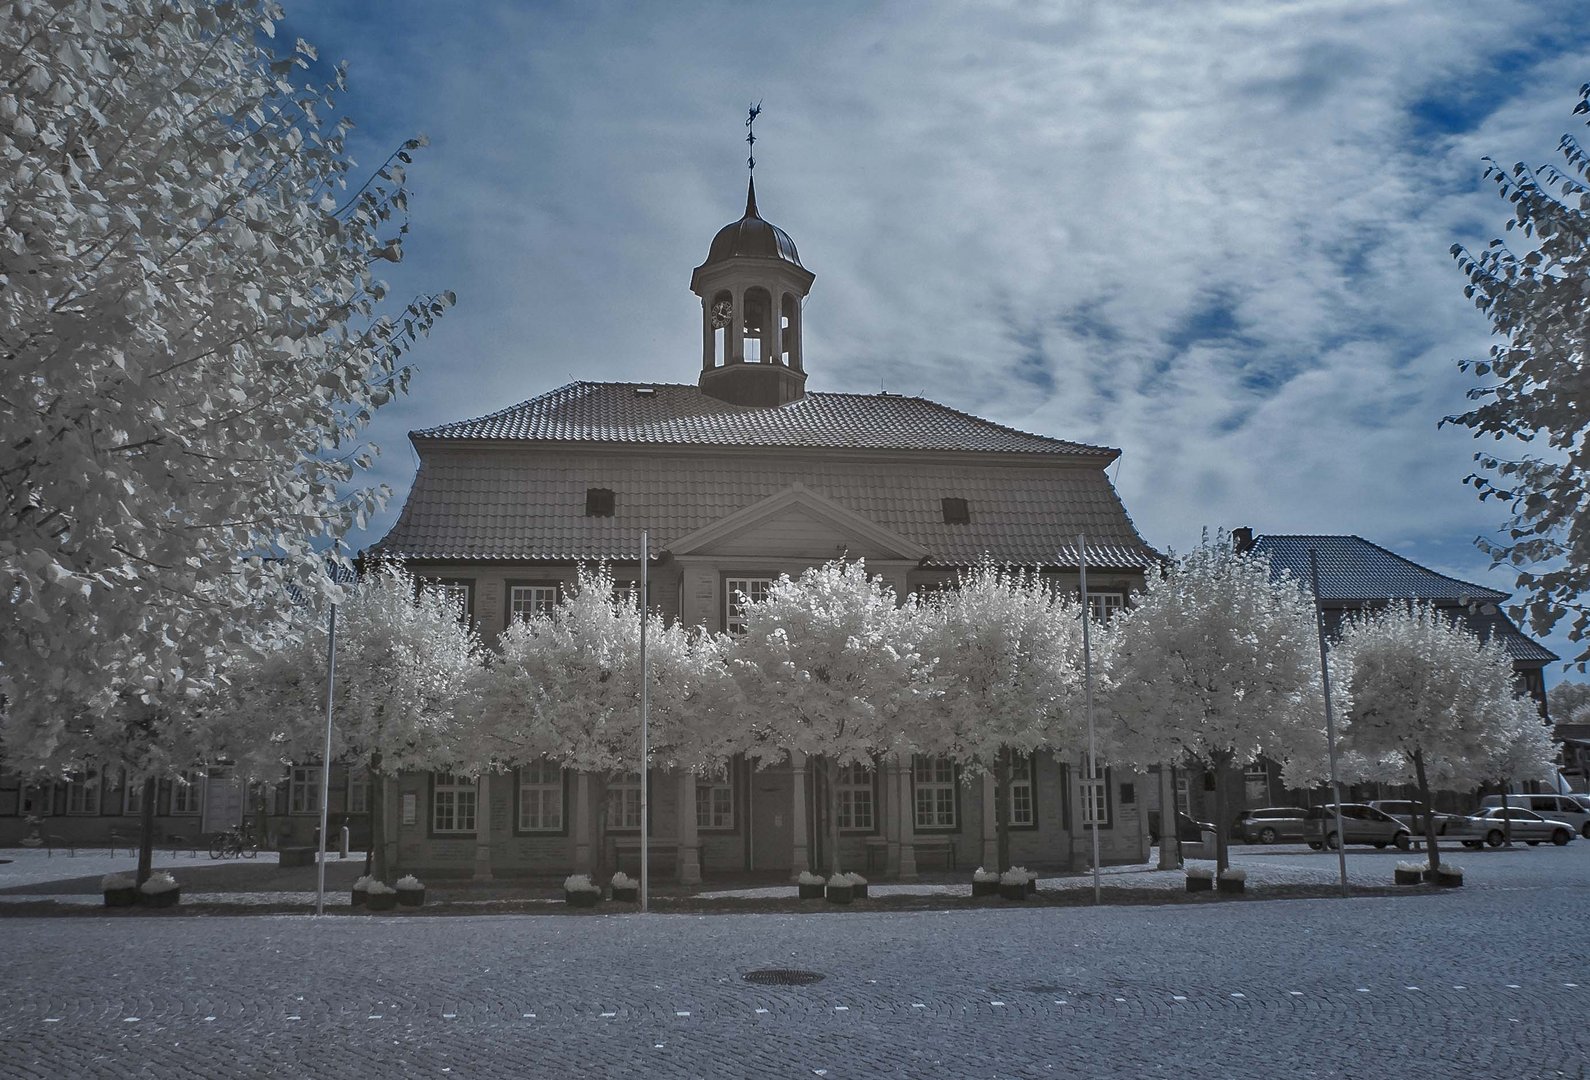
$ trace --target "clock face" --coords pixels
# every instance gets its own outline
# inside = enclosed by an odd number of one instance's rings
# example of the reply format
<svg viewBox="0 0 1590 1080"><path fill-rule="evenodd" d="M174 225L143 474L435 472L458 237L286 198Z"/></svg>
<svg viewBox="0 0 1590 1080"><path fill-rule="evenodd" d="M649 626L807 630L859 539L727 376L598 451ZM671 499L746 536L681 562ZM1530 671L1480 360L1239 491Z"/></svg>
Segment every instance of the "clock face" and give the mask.
<svg viewBox="0 0 1590 1080"><path fill-rule="evenodd" d="M723 328L731 324L733 312L732 302L727 299L719 299L713 304L711 312L713 329Z"/></svg>

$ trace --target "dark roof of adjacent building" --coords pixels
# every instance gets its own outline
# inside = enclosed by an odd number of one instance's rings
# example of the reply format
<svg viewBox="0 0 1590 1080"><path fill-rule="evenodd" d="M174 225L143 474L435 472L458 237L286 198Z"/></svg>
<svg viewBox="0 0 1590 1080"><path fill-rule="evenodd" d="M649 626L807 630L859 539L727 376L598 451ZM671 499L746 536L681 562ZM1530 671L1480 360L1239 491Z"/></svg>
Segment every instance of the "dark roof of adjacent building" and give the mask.
<svg viewBox="0 0 1590 1080"><path fill-rule="evenodd" d="M653 552L666 550L671 543L799 484L925 549L930 566L967 566L984 556L1018 565L1075 566L1077 536L1086 534L1089 564L1097 569L1142 570L1161 557L1139 536L1102 468L1017 467L1000 461L968 462L925 461L873 463L833 456L667 454L662 448L634 447L628 452L591 453L583 446L475 446L461 444L428 449L398 521L378 550L414 560L568 561L637 559L640 529L649 529ZM584 511L590 487L614 491L613 516L589 516ZM963 525L945 522L944 498L965 498L970 520Z"/></svg>
<svg viewBox="0 0 1590 1080"><path fill-rule="evenodd" d="M1373 609L1397 600L1422 601L1448 610L1484 641L1496 636L1514 662L1547 663L1559 657L1520 631L1498 607L1510 594L1438 573L1356 535L1267 535L1254 538L1251 551L1267 556L1276 574L1287 573L1308 588L1311 578L1311 553L1318 558L1320 604L1326 607L1328 628L1333 631L1356 609Z"/></svg>
<svg viewBox="0 0 1590 1080"><path fill-rule="evenodd" d="M774 408L733 405L702 394L696 386L684 384L599 383L579 381L482 417L410 432L411 439L543 441L763 448L802 448L963 452L1057 455L1114 460L1117 450L1036 435L989 421L923 398L884 394L809 393L795 401Z"/></svg>

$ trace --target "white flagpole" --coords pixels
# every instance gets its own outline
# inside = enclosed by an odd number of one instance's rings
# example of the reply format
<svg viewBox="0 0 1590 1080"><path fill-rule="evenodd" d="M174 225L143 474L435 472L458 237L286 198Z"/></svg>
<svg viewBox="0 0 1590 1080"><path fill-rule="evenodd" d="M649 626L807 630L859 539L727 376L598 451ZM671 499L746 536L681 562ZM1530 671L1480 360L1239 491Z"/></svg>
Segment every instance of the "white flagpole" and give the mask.
<svg viewBox="0 0 1590 1080"><path fill-rule="evenodd" d="M1324 695L1330 780L1335 806L1337 845L1341 891L1344 898L1348 895L1348 882L1345 855L1344 831L1342 822L1341 801L1329 673L1326 650L1323 610L1319 597L1317 551L1310 549L1311 581L1315 609Z"/></svg>
<svg viewBox="0 0 1590 1080"><path fill-rule="evenodd" d="M649 694L649 661L647 637L648 593L648 534L644 529L641 534L640 555L640 643L641 665L640 714L641 722L640 805L641 846L640 851L641 882L640 887L640 907L643 912L648 910L649 888L649 734L648 730Z"/></svg>
<svg viewBox="0 0 1590 1080"><path fill-rule="evenodd" d="M1079 568L1083 633L1085 689L1085 710L1088 734L1088 757L1086 774L1089 781L1087 798L1091 800L1094 796L1093 782L1098 782L1096 738L1093 705L1093 681L1091 667L1091 650L1090 633L1091 615L1087 587L1087 564L1085 548L1085 534L1078 534L1078 564ZM1097 807L1089 802L1092 821L1092 859L1095 904L1101 903L1100 841Z"/></svg>
<svg viewBox="0 0 1590 1080"><path fill-rule="evenodd" d="M320 797L320 816L316 916L323 916L325 896L325 872L327 847L330 759L331 755L336 651L335 635L336 631L336 604L331 604L328 622L328 676L324 749L322 757L322 775Z"/></svg>

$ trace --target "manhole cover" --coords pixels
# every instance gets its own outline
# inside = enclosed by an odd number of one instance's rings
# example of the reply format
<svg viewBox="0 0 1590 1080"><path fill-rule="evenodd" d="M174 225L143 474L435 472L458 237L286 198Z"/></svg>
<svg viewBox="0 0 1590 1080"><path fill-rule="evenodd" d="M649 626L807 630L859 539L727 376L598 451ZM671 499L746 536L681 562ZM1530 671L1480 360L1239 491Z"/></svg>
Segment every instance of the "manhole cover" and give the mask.
<svg viewBox="0 0 1590 1080"><path fill-rule="evenodd" d="M748 972L743 975L744 981L760 984L783 985L807 985L815 983L825 978L822 974L810 971L790 969L767 969Z"/></svg>

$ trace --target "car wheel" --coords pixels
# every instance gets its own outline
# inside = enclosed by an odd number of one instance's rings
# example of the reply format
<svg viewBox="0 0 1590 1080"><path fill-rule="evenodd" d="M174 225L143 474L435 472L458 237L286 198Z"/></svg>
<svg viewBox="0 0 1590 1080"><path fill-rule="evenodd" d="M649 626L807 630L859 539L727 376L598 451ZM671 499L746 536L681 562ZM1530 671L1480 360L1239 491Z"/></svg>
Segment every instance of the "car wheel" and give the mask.
<svg viewBox="0 0 1590 1080"><path fill-rule="evenodd" d="M1310 849L1317 851L1321 850L1322 844L1317 841L1309 841L1308 845Z"/></svg>
<svg viewBox="0 0 1590 1080"><path fill-rule="evenodd" d="M1337 850L1340 846L1338 832L1332 831L1326 835L1324 843L1326 848L1330 850Z"/></svg>
<svg viewBox="0 0 1590 1080"><path fill-rule="evenodd" d="M1587 839L1590 839L1590 821L1588 821L1580 828L1580 835Z"/></svg>
<svg viewBox="0 0 1590 1080"><path fill-rule="evenodd" d="M1394 837L1393 844L1397 849L1405 851L1409 849L1411 845L1411 835L1406 832L1400 832Z"/></svg>
<svg viewBox="0 0 1590 1080"><path fill-rule="evenodd" d="M1259 842L1266 845L1275 843L1277 839L1277 833L1275 829L1270 827L1265 827L1260 832L1258 836Z"/></svg>
<svg viewBox="0 0 1590 1080"><path fill-rule="evenodd" d="M1502 846L1505 841L1505 837L1503 831L1493 829L1485 836L1485 843L1492 848L1497 848Z"/></svg>
<svg viewBox="0 0 1590 1080"><path fill-rule="evenodd" d="M1557 829L1552 836L1552 841L1555 846L1565 846L1571 841L1571 834L1565 829Z"/></svg>

